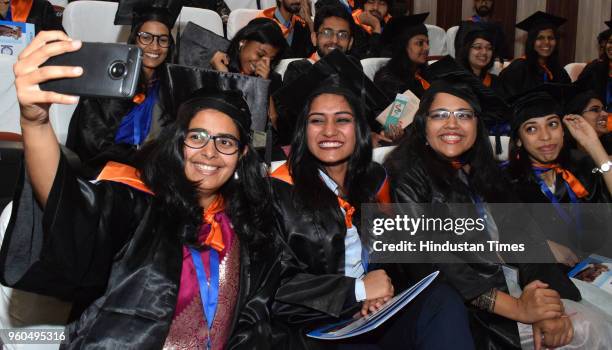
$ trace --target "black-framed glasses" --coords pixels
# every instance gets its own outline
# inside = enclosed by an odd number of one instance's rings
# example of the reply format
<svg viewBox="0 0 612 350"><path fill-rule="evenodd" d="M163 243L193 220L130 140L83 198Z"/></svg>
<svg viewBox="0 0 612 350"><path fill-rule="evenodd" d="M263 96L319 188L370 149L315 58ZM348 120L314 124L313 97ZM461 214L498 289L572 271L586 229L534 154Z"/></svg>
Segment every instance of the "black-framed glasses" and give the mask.
<svg viewBox="0 0 612 350"><path fill-rule="evenodd" d="M232 155L239 151L241 144L238 139L231 135L222 135L212 136L206 129L192 129L188 130L184 142L185 146L195 149L200 149L206 146L210 140L213 140L215 148L219 153L227 155Z"/></svg>
<svg viewBox="0 0 612 350"><path fill-rule="evenodd" d="M470 110L459 110L455 111L441 110L436 110L429 112L428 116L431 120L438 121L445 121L449 119L452 114L457 120L462 121L466 121L473 120L476 116L474 111Z"/></svg>
<svg viewBox="0 0 612 350"><path fill-rule="evenodd" d="M164 34L158 35L147 32L138 32L137 37L140 43L144 45L149 45L156 39L159 46L163 48L167 48L169 47L171 43L171 39L169 35Z"/></svg>
<svg viewBox="0 0 612 350"><path fill-rule="evenodd" d="M594 106L591 108L583 111L580 113L592 112L597 114L601 114L604 109L603 110L603 106Z"/></svg>
<svg viewBox="0 0 612 350"><path fill-rule="evenodd" d="M336 37L338 41L346 41L350 40L350 33L347 31L335 31L331 29L327 28L324 29L318 32L318 35L325 39L331 39L335 36Z"/></svg>

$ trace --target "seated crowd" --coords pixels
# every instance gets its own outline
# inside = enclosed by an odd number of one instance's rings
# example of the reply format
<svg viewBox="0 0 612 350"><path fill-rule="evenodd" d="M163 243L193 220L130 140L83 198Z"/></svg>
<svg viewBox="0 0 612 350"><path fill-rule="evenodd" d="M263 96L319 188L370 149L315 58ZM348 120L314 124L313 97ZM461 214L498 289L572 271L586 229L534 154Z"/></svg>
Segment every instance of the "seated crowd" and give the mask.
<svg viewBox="0 0 612 350"><path fill-rule="evenodd" d="M568 275L570 269L608 242L609 231L589 236L568 222L562 205L599 204L610 213L612 166L612 28L600 34L601 52L573 84L559 61L559 28L567 20L539 10L515 26L528 32L524 56L514 60L498 76L490 72L495 60L509 57L502 28L491 20L492 0L474 1L475 16L461 22L455 43L455 57L445 56L430 64L428 29L424 24L429 14L391 15L392 0L318 0L314 18L301 0L278 0L228 40L190 22L178 39L171 34L182 5L214 9L226 20L230 8L223 2L119 0L115 24L131 25L128 43L142 49L142 64L136 95L129 99L71 96L40 90L39 84L52 79L79 77L83 69L42 66L51 57L81 49L81 42L66 35L55 17L43 16L45 1L35 0L27 12L19 1L0 2L0 19L38 22L41 30L20 55L14 67L24 149L24 163L12 204L12 215L0 249L0 282L7 286L73 303L66 327L66 348L361 349L514 349L529 348L608 349L612 347L612 318L586 302ZM379 215L426 215L413 204L470 204L486 222L485 239L502 241L517 220L499 215L491 208L500 203L550 204L548 214L520 219L549 262L505 262L503 258L462 255L452 263L424 262L416 264L371 262L373 231L363 220L368 203L378 204ZM341 340L319 340L306 335L314 329L378 311L389 300L435 270L440 272L435 281L398 313L371 332ZM80 158L76 165L59 145L48 115L51 104L76 104L65 146ZM420 100L410 122L385 123L376 118L409 94ZM375 57L389 57L370 80L360 60ZM382 164L372 161L375 147L394 146ZM508 157L501 157L501 136L510 138ZM295 58L281 75L274 69L287 58ZM579 221L598 221L588 213L578 213ZM506 270L510 265L519 275L512 280ZM283 163L271 169L271 160Z"/></svg>

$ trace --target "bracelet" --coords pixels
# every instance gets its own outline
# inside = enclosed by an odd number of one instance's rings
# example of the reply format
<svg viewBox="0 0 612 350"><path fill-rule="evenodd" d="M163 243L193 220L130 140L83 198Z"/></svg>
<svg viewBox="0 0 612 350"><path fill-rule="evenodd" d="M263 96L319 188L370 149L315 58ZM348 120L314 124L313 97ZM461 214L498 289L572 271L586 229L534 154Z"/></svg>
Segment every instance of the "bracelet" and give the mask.
<svg viewBox="0 0 612 350"><path fill-rule="evenodd" d="M594 168L592 171L592 173L596 173L598 172L603 174L604 173L609 172L612 168L612 161L608 161L606 162L605 162L598 167Z"/></svg>
<svg viewBox="0 0 612 350"><path fill-rule="evenodd" d="M472 300L471 304L477 308L481 310L485 310L489 312L493 312L495 305L497 291L494 287L492 289L484 293L478 297Z"/></svg>

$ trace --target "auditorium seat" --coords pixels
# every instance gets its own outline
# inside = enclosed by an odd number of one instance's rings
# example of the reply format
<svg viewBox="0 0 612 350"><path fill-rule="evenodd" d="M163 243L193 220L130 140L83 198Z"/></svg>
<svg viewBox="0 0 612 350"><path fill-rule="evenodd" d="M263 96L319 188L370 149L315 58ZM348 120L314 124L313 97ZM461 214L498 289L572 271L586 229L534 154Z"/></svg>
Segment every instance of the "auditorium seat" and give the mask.
<svg viewBox="0 0 612 350"><path fill-rule="evenodd" d="M261 11L254 9L246 9L242 8L240 9L234 10L230 13L227 24L227 37L230 41L239 30L247 25L250 21L258 16Z"/></svg>
<svg viewBox="0 0 612 350"><path fill-rule="evenodd" d="M257 10L258 8L257 4L257 0L225 0L226 4L227 4L231 11L233 11L241 9L250 9ZM262 4L262 8L264 8L263 6Z"/></svg>
<svg viewBox="0 0 612 350"><path fill-rule="evenodd" d="M175 38L178 28L182 33L188 22L192 22L221 36L224 36L222 19L217 12L210 10L191 7L183 7L180 13L172 32Z"/></svg>
<svg viewBox="0 0 612 350"><path fill-rule="evenodd" d="M428 32L429 42L430 47L429 56L443 56L447 54L446 41L446 32L440 27L434 25L426 24Z"/></svg>
<svg viewBox="0 0 612 350"><path fill-rule="evenodd" d="M274 70L275 72L279 74L284 78L284 74L289 64L294 61L302 59L300 58L293 58L291 59L284 59L280 61Z"/></svg>
<svg viewBox="0 0 612 350"><path fill-rule="evenodd" d="M20 133L19 117L20 113L15 89L14 80L13 64L16 62L16 56L0 55L0 131L16 133Z"/></svg>
<svg viewBox="0 0 612 350"><path fill-rule="evenodd" d="M448 54L452 56L453 57L455 57L455 50L454 43L459 27L460 26L454 26L449 28L446 32L446 45Z"/></svg>
<svg viewBox="0 0 612 350"><path fill-rule="evenodd" d="M500 136L500 141L502 148L502 153L500 154L495 154L495 150L494 153L495 159L499 161L507 161L509 157L509 149L510 137L506 136ZM494 151L496 147L495 136L489 136L490 142L493 148Z"/></svg>
<svg viewBox="0 0 612 350"><path fill-rule="evenodd" d="M586 65L586 63L568 63L564 68L567 72L570 77L572 82L576 81Z"/></svg>
<svg viewBox="0 0 612 350"><path fill-rule="evenodd" d="M63 7L65 8L68 4L68 0L48 0L49 2L50 3L55 6Z"/></svg>
<svg viewBox="0 0 612 350"><path fill-rule="evenodd" d="M361 63L363 67L364 72L372 81L374 78L374 76L377 71L391 59L389 58L369 58L361 60Z"/></svg>
<svg viewBox="0 0 612 350"><path fill-rule="evenodd" d="M67 5L64 11L62 23L65 30L68 35L73 38L93 42L105 42L109 43L126 42L130 32L130 26L119 26L113 24L118 4L113 2L80 0L70 3Z"/></svg>

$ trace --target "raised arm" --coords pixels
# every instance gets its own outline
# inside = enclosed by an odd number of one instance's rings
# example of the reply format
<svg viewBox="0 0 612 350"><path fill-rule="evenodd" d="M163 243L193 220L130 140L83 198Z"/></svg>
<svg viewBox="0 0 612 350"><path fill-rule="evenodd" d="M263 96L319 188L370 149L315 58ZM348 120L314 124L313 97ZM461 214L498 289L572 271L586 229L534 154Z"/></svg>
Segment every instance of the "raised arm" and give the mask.
<svg viewBox="0 0 612 350"><path fill-rule="evenodd" d="M58 167L60 156L60 150L58 142L49 120L49 106L54 103L65 104L73 104L78 101L76 97L41 90L39 84L48 80L62 78L77 77L82 74L82 68L78 67L40 66L51 57L64 53L78 50L82 46L80 41L74 41L61 31L51 31L47 32L40 32L19 56L18 61L14 66L16 90L21 112L20 120L22 131L26 166L35 195L43 208L45 207Z"/></svg>

